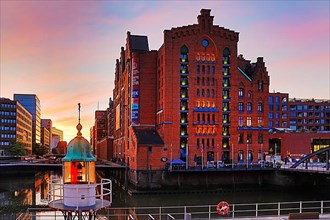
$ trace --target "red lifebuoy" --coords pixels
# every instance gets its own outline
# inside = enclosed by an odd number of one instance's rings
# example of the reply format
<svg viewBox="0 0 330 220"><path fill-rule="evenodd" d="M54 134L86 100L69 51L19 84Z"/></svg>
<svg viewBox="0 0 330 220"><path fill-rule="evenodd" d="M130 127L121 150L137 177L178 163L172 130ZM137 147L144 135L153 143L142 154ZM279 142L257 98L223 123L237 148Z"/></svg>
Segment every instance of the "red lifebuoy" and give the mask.
<svg viewBox="0 0 330 220"><path fill-rule="evenodd" d="M217 213L221 215L225 215L229 213L230 209L230 208L229 204L225 201L221 201L217 206L216 209Z"/></svg>

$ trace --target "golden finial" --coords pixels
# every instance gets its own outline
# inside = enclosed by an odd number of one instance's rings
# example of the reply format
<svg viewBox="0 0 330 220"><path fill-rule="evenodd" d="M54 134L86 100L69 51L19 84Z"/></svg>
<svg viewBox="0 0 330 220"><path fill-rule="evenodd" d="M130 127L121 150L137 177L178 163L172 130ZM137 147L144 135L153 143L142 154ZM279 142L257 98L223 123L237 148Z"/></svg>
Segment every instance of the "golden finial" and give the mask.
<svg viewBox="0 0 330 220"><path fill-rule="evenodd" d="M80 123L80 109L81 107L79 102L78 105L78 113L79 111L78 125L76 127L78 131L77 136L81 136L83 134L81 133L82 125Z"/></svg>

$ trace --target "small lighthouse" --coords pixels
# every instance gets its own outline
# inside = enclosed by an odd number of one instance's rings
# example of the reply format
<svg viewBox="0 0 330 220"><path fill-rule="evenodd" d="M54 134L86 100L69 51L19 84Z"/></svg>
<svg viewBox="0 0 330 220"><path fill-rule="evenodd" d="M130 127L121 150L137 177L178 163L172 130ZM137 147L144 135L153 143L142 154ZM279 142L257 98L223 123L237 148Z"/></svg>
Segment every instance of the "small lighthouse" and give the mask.
<svg viewBox="0 0 330 220"><path fill-rule="evenodd" d="M81 134L82 125L80 123L80 103L78 104L79 116L79 122L76 127L78 131L77 136L69 142L66 156L62 160L62 164L63 178L60 180L51 180L49 183L48 200L49 206L53 209L62 211L65 219L75 219L74 216L88 215L89 217L96 216L96 212L100 209L110 206L112 193L111 188L111 181L108 179L101 179L101 183L96 183L96 175L95 166L96 158L92 155L91 146L87 140ZM100 191L99 195L95 192Z"/></svg>

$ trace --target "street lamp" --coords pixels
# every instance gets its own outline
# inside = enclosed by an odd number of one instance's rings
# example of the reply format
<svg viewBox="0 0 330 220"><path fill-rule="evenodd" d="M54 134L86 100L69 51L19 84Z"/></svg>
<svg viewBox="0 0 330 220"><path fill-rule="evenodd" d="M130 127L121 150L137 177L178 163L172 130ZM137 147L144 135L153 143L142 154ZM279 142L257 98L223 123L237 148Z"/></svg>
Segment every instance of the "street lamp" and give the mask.
<svg viewBox="0 0 330 220"><path fill-rule="evenodd" d="M246 155L246 159L247 163L246 166L248 169L248 159L249 155L248 150L249 149L248 146L249 140L247 140L247 149L246 153L247 151Z"/></svg>

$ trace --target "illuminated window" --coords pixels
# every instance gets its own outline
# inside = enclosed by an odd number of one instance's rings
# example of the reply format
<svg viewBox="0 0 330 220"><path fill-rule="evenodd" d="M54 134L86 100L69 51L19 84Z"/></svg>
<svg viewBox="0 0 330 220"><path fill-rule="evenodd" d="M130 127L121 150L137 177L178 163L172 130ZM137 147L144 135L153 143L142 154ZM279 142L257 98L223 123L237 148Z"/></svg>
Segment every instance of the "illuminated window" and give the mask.
<svg viewBox="0 0 330 220"><path fill-rule="evenodd" d="M243 117L239 117L239 118L238 122L240 127L244 126L243 125Z"/></svg>
<svg viewBox="0 0 330 220"><path fill-rule="evenodd" d="M252 126L252 118L251 117L247 117L247 126L250 126L248 127Z"/></svg>
<svg viewBox="0 0 330 220"><path fill-rule="evenodd" d="M244 89L243 88L239 88L238 91L238 96L239 98L243 98L244 94Z"/></svg>
<svg viewBox="0 0 330 220"><path fill-rule="evenodd" d="M262 119L262 117L258 117L258 125L260 128L263 124Z"/></svg>
<svg viewBox="0 0 330 220"><path fill-rule="evenodd" d="M196 58L197 61L201 60L200 59L200 55L201 54L197 53Z"/></svg>
<svg viewBox="0 0 330 220"><path fill-rule="evenodd" d="M211 56L211 60L214 61L215 61L215 55L213 53Z"/></svg>

